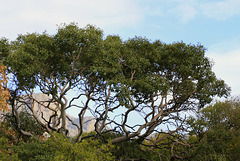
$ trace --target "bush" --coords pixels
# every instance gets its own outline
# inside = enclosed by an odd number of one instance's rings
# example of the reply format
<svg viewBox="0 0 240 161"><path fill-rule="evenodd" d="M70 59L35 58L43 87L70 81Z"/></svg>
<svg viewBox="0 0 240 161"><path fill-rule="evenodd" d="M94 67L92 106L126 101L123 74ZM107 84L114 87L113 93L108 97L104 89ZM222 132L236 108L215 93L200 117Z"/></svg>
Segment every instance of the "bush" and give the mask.
<svg viewBox="0 0 240 161"><path fill-rule="evenodd" d="M37 161L38 160L45 161L54 160L58 161L61 160L76 160L87 161L106 160L110 160L108 161L114 160L114 157L110 152L113 147L113 145L109 144L104 144L100 143L98 140L90 139L81 141L83 142L77 143L73 143L71 139L61 134L53 133L50 138L46 141L45 141L38 139L31 139L29 142L25 143L23 142L16 146L15 145L14 151L19 154L18 155L21 160Z"/></svg>
<svg viewBox="0 0 240 161"><path fill-rule="evenodd" d="M0 158L1 158L0 160L7 161L19 161L17 154L15 154L11 151L9 143L7 138L3 137L0 137Z"/></svg>

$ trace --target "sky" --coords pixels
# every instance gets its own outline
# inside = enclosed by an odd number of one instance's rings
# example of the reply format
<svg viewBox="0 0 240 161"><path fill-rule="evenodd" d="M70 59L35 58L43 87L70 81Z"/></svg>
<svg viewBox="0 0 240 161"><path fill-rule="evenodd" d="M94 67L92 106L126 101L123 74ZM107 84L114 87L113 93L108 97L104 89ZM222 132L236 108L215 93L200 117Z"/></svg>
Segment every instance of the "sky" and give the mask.
<svg viewBox="0 0 240 161"><path fill-rule="evenodd" d="M200 43L207 49L206 54L214 63L213 70L218 78L223 79L231 87L233 96L238 96L240 92L240 56L240 0L40 0L0 0L0 38L4 37L14 41L19 34L23 34L36 32L41 33L45 31L50 34L55 34L57 30L57 26L65 23L76 22L80 27L84 27L88 24L94 25L100 28L104 31L105 36L111 34L118 35L124 40L138 36L145 37L152 41L159 40L166 43L170 43L182 41L186 43L196 44Z"/></svg>

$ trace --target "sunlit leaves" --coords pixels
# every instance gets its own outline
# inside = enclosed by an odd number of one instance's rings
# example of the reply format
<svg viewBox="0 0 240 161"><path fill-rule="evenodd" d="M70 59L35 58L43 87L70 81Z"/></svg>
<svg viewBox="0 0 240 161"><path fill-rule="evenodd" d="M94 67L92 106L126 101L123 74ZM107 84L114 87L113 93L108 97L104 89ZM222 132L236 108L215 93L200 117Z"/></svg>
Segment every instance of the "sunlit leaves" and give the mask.
<svg viewBox="0 0 240 161"><path fill-rule="evenodd" d="M8 78L5 72L6 71L6 67L1 65L0 66L0 111L4 111L8 110L8 104L7 100L8 100L10 95L7 87L8 79Z"/></svg>

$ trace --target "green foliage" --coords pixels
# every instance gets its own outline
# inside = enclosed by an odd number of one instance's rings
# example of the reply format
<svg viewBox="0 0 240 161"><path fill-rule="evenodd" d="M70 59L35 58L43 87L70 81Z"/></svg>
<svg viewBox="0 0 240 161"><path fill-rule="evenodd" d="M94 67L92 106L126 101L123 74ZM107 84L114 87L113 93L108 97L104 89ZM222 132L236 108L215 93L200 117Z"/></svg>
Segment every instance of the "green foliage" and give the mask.
<svg viewBox="0 0 240 161"><path fill-rule="evenodd" d="M19 159L25 161L23 160L35 161L40 160L44 161L53 160L51 159L55 157L55 151L51 149L53 148L51 146L47 141L43 141L36 138L30 138L32 139L27 142L21 142L13 147L13 151L18 154Z"/></svg>
<svg viewBox="0 0 240 161"><path fill-rule="evenodd" d="M48 94L56 94L58 84L64 86L70 80L72 84L76 84L76 79L83 76L86 78L89 85L94 86L96 85L101 86L105 84L114 85L113 91L118 92L119 100L123 99L124 96L133 95L139 101L148 101L153 93L159 93L164 95L170 92L174 93L181 101L187 99L191 94L191 98L198 99L201 107L212 100L214 95L223 96L228 94L229 89L222 80L218 80L212 70L212 63L205 56L205 48L201 45L186 44L182 42L178 42L170 44L166 44L159 41L151 42L147 38L135 37L124 42L117 36L108 36L104 40L102 30L89 25L84 28L79 28L76 24L72 23L68 25L63 25L59 27L57 34L52 36L45 33L41 34L36 33L19 36L16 41L12 42L12 52L7 58L8 65L16 75L19 82L18 86L29 87L34 88L36 85L45 89ZM40 81L46 82L52 80L56 81L46 88L46 84L41 87ZM125 100L126 106L129 101Z"/></svg>
<svg viewBox="0 0 240 161"><path fill-rule="evenodd" d="M70 139L55 133L48 141L31 140L16 146L15 150L22 160L47 160L50 156L56 160L73 160L81 158L81 160L113 160L114 158L110 151L119 159L138 158L153 159L145 156L138 144L153 133L161 124L169 125L176 121L183 120L181 112L203 108L206 104L210 103L215 96L228 96L230 89L223 81L217 78L212 70L212 62L205 55L206 48L199 44L195 45L178 42L167 44L157 40L152 42L146 38L137 37L122 41L120 37L111 35L104 38L102 30L91 25L81 28L76 23L64 24L59 27L57 33L53 35L35 33L18 36L17 40L10 43L2 38L0 46L8 68L13 75L14 80L13 91L19 96L26 93L31 95L35 88L53 98L48 106L53 102L59 104L59 111L53 112L60 112L60 123L63 129L58 131L65 131L65 124L66 120L65 110L74 107L81 109L78 117L84 117L85 112L91 112L97 121L111 124L124 133L120 135L105 136L105 141L126 142L117 144L115 149L109 144L103 144L97 140L83 139L81 143L73 144ZM207 120L211 119L205 114L206 120L190 120L193 127L192 135L197 135L198 139L203 136L208 126L208 138L214 139L224 137L220 139L231 137L227 134L219 136L215 134L213 129ZM20 128L30 131L37 135L41 135L42 130L30 116L21 114ZM134 112L140 112L146 123L130 126L128 121ZM161 152L167 153L167 157L171 157L169 146L176 142L175 138L170 138L161 144L168 144ZM72 91L78 94L69 101L66 96ZM232 129L218 127L218 133L223 134L227 131ZM182 151L183 147L179 144L175 147L175 151ZM212 146L217 157L220 152L215 148L219 143ZM95 129L98 135L102 136L102 130ZM73 104L78 99L81 105ZM120 116L123 120L116 121ZM114 112L120 110L120 114ZM22 153L19 149L25 149ZM111 111L113 116L108 115ZM30 150L34 151L30 155ZM90 107L91 103L95 104ZM46 153L43 149L47 149Z"/></svg>
<svg viewBox="0 0 240 161"><path fill-rule="evenodd" d="M32 34L20 35L19 36L16 41L12 42L13 46L12 52L9 56L7 62L8 64L14 72L17 72L17 77L19 82L18 86L23 86L33 88L39 83L37 75L40 76L40 79L50 79L54 76L57 80L56 81L61 84L70 78L74 81L78 77L80 73L79 72L86 68L87 65L93 64L93 60L95 56L99 53L98 51L102 41L102 31L90 25L83 29L81 29L74 24L60 26L57 35L51 36L45 33L41 34L33 33ZM48 89L48 93L54 92L55 85ZM74 75L72 75L72 67L76 68Z"/></svg>
<svg viewBox="0 0 240 161"><path fill-rule="evenodd" d="M191 136L189 142L195 142L196 146L193 153L194 159L199 158L199 160L204 160L206 157L213 158L212 160L219 160L220 158L223 160L236 160L240 157L238 152L240 149L239 139L240 139L239 131L240 123L240 102L237 98L232 100L228 100L223 102L217 102L213 105L211 105L200 111L198 119L191 118L190 123L192 130L190 134Z"/></svg>
<svg viewBox="0 0 240 161"><path fill-rule="evenodd" d="M150 136L152 137L147 138L143 143L144 146L142 147L147 151L153 152L151 156L156 156L154 157L155 159L153 160L187 160L189 157L191 147L183 136L179 134L173 133L165 133L161 132L163 133L155 133Z"/></svg>
<svg viewBox="0 0 240 161"><path fill-rule="evenodd" d="M113 147L111 144L103 144L98 141L99 140L89 139L85 139L83 140L79 143L73 143L67 138L59 134L55 134L48 140L52 146L51 147L56 150L56 155L55 160L82 160L90 161L99 160L114 160L114 158L110 152Z"/></svg>
<svg viewBox="0 0 240 161"><path fill-rule="evenodd" d="M130 141L122 143L119 143L115 145L115 149L113 151L112 149L112 154L115 156L117 160L151 160L159 160L159 158L158 154L151 151L144 150L140 144L135 140L130 140Z"/></svg>
<svg viewBox="0 0 240 161"><path fill-rule="evenodd" d="M19 161L18 157L19 156L11 151L9 143L7 138L3 137L0 136L0 160L7 161Z"/></svg>
<svg viewBox="0 0 240 161"><path fill-rule="evenodd" d="M41 137L45 130L42 128L40 124L39 125L33 116L32 116L28 113L24 111L22 111L19 113L20 123L20 128L25 131L27 131L31 133L35 136L39 137L40 135ZM17 133L19 133L18 136L20 138L26 140L31 139L27 136L22 136L21 133L18 132L16 120L12 113L7 113L6 115L5 113L4 122L5 126L11 129Z"/></svg>
<svg viewBox="0 0 240 161"><path fill-rule="evenodd" d="M44 141L37 139L33 139L28 142L23 142L18 145L17 144L14 148L14 152L16 152L21 160L27 160L31 161L38 160L57 160L55 161L62 160L70 160L68 161L75 160L91 161L100 160L114 160L114 157L110 152L113 147L111 144L103 144L96 140L89 139L87 140L83 140L82 142L78 143L73 143L72 139L66 137L61 134L53 133L50 138L46 141Z"/></svg>
<svg viewBox="0 0 240 161"><path fill-rule="evenodd" d="M4 66L6 62L5 61L7 57L10 53L10 46L9 41L5 38L1 38L0 41L0 64L4 64Z"/></svg>
<svg viewBox="0 0 240 161"><path fill-rule="evenodd" d="M1 122L0 125L0 137L2 138L6 138L4 139L8 140L9 144L16 142L17 138L16 131L15 131L10 128L8 123L6 122Z"/></svg>
<svg viewBox="0 0 240 161"><path fill-rule="evenodd" d="M124 62L122 63L123 67L124 83L131 87L131 94L139 100L149 101L153 93L161 93L161 95L169 94L169 92L173 92L174 97L178 98L180 103L181 102L190 96L193 98L198 100L201 108L207 103L209 103L214 95L222 96L227 95L229 90L222 80L218 80L215 75L211 70L213 64L204 56L205 48L201 45L186 44L182 42L178 42L171 44L165 44L159 41L151 42L145 38L136 37L125 42L122 54Z"/></svg>
<svg viewBox="0 0 240 161"><path fill-rule="evenodd" d="M154 160L159 160L159 156L158 153L154 153L156 152L146 150L136 139L132 139L126 142L118 143L114 144L114 148L110 149L111 154L115 157L115 160ZM108 140L110 140L117 137L124 136L122 135L124 134L111 132L112 133L107 133L103 134L104 138Z"/></svg>

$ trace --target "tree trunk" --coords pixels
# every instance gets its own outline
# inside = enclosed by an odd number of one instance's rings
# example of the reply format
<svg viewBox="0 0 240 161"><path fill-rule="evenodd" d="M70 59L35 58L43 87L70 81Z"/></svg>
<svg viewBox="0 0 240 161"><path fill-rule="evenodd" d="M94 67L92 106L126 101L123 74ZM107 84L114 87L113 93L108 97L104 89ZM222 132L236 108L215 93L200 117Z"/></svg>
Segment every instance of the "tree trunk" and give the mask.
<svg viewBox="0 0 240 161"><path fill-rule="evenodd" d="M59 131L63 134L67 133L66 132L66 115L65 106L63 105L61 105L61 116L62 122L61 131Z"/></svg>

